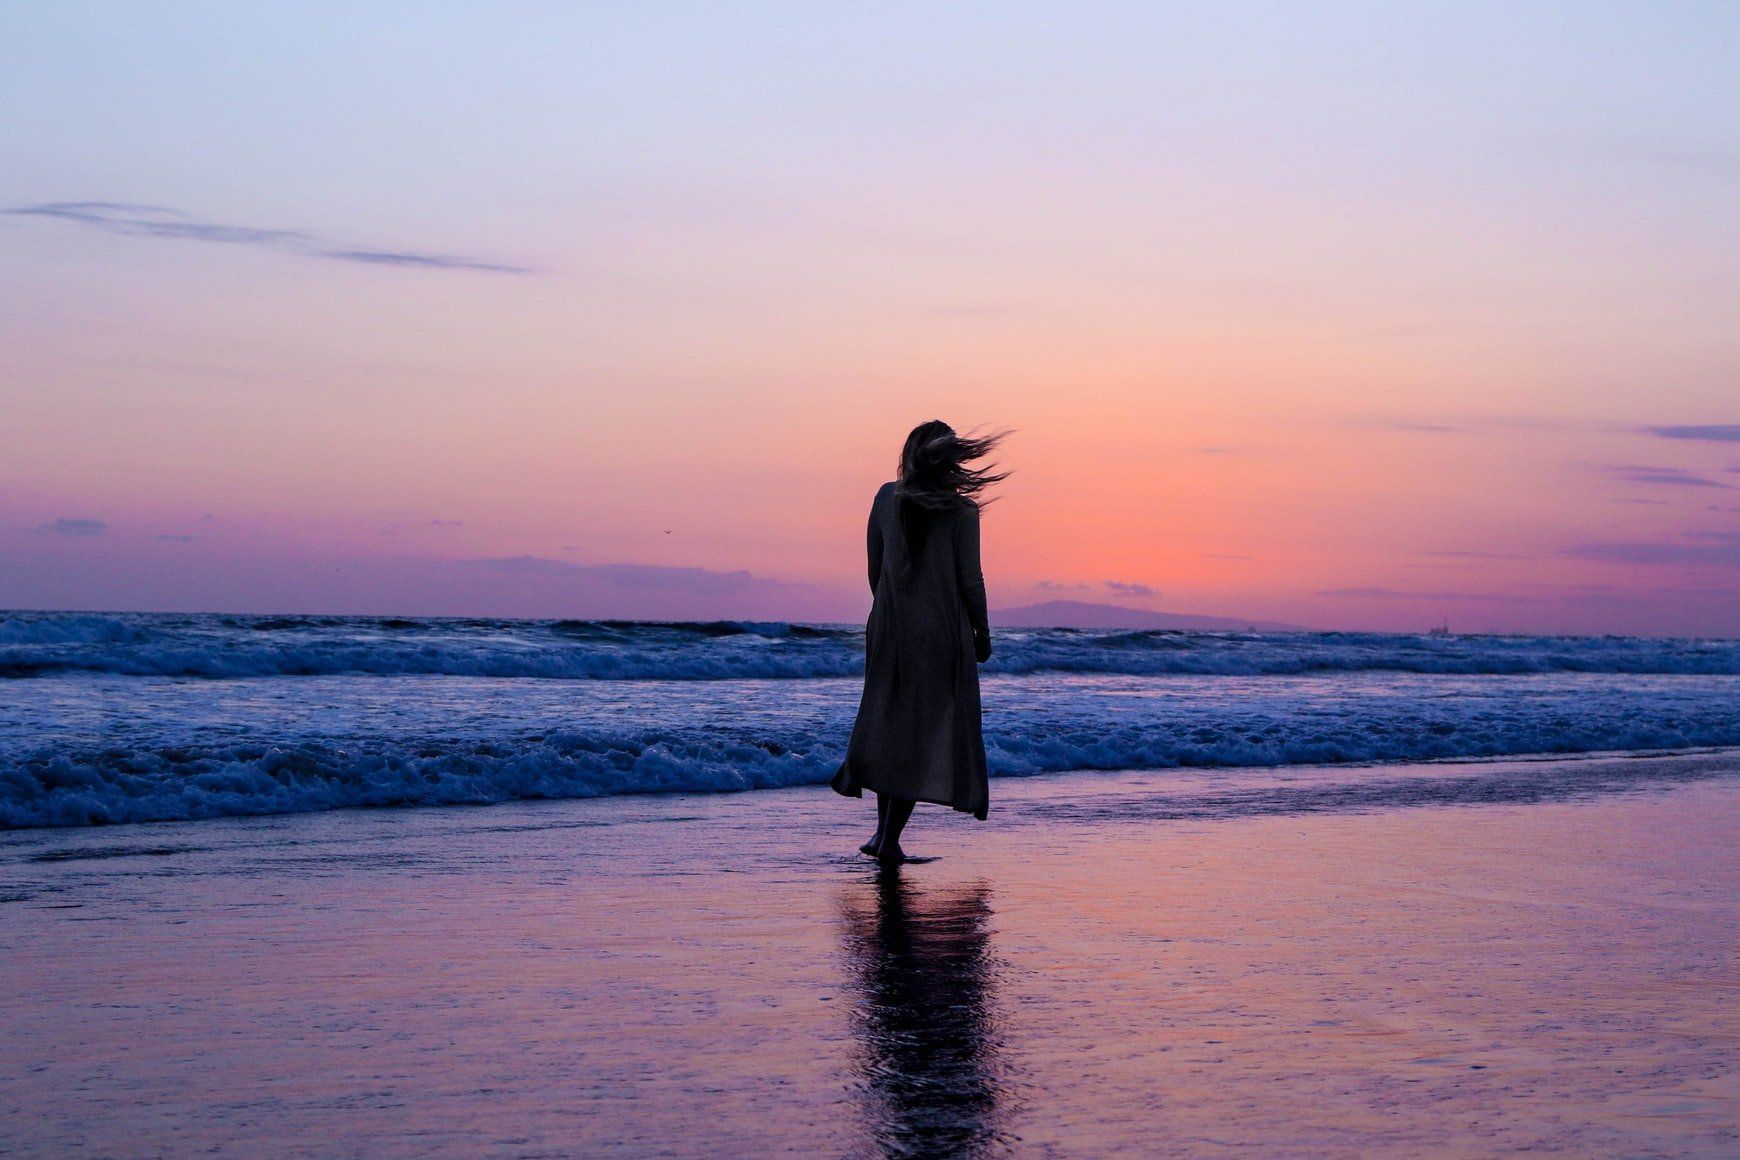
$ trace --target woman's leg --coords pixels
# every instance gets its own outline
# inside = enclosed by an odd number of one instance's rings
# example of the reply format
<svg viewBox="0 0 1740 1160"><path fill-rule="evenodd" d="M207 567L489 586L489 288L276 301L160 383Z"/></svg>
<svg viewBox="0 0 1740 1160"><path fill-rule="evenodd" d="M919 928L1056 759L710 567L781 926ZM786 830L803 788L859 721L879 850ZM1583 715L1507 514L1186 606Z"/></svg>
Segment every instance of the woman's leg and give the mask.
<svg viewBox="0 0 1740 1160"><path fill-rule="evenodd" d="M877 856L885 860L904 857L898 840L916 804L913 800L891 795L879 795L879 807L882 798L887 797L886 808L879 810L882 820L880 841L877 850Z"/></svg>
<svg viewBox="0 0 1740 1160"><path fill-rule="evenodd" d="M861 852L872 857L876 855L881 842L886 822L889 795L877 791L877 811L878 821L875 833L869 841L860 847Z"/></svg>

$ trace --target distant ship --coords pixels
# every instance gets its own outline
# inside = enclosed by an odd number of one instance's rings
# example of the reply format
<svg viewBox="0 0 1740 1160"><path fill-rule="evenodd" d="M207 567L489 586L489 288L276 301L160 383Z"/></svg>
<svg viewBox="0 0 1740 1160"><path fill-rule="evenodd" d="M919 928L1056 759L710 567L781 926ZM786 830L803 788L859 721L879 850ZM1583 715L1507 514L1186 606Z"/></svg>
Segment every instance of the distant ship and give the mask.
<svg viewBox="0 0 1740 1160"><path fill-rule="evenodd" d="M1449 637L1454 635L1450 629L1446 620L1439 625L1431 628L1426 634L1431 637Z"/></svg>

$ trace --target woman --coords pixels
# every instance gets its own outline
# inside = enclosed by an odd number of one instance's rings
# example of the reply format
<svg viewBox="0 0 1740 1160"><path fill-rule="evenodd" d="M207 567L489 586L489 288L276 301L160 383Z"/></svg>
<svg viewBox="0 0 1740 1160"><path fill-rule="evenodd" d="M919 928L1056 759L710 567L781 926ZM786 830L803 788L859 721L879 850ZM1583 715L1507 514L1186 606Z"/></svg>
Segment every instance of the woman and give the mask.
<svg viewBox="0 0 1740 1160"><path fill-rule="evenodd" d="M979 552L979 494L1008 474L967 466L994 450L1005 435L964 438L938 419L917 426L906 439L896 481L882 485L874 500L868 523L868 562L873 604L866 628L865 688L844 761L831 783L840 794L857 797L867 788L877 794L879 828L860 850L888 865L906 860L898 839L917 801L932 802L986 818L988 795L977 667L992 654Z"/></svg>

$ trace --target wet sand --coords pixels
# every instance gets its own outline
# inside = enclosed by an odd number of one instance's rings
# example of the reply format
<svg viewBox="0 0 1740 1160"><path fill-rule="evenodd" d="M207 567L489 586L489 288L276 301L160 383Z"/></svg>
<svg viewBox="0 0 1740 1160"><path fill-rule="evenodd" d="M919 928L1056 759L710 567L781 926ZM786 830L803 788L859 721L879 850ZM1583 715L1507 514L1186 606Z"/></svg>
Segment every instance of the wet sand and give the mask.
<svg viewBox="0 0 1740 1160"><path fill-rule="evenodd" d="M994 782L991 823L920 807L907 847L940 860L884 875L850 852L867 834L870 808L819 789L311 815L0 835L0 1152L134 1156L207 1152L277 1155L1209 1155L1253 1147L1265 1155L1740 1155L1740 852L1740 762L1733 753L1696 757L1257 773L1080 774Z"/></svg>

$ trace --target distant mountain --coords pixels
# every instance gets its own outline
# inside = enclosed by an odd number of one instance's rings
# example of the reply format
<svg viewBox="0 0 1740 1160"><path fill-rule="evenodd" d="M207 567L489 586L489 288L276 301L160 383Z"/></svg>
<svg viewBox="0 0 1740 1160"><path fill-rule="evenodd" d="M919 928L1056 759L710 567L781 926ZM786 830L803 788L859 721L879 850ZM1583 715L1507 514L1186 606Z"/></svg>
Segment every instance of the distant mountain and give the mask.
<svg viewBox="0 0 1740 1160"><path fill-rule="evenodd" d="M1096 629L1124 629L1310 631L1302 626L1269 621L1151 611L1078 601L1056 600L1016 608L992 610L989 615L993 624L1008 627L1062 627Z"/></svg>

